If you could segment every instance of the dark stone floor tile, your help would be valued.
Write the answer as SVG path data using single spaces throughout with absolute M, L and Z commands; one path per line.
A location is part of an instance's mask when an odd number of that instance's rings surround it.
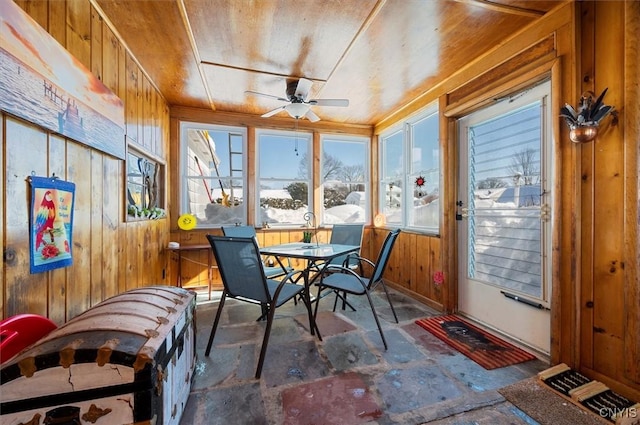
M 269 343 L 262 373 L 262 377 L 267 387 L 272 387 L 316 379 L 329 375 L 329 368 L 327 362 L 321 357 L 317 348 L 313 341 L 299 341 L 299 342 L 283 344 L 275 344 Z
M 189 399 L 180 423 L 185 424 L 228 425 L 239 424 L 265 425 L 269 423 L 266 417 L 259 382 L 245 384 L 228 387 L 217 388 L 206 391 L 192 393 Z
M 323 337 L 335 335 L 356 330 L 358 328 L 350 323 L 344 320 L 341 316 L 330 311 L 322 311 L 317 313 L 316 322 L 318 327 Z M 309 327 L 309 323 L 306 315 L 296 315 L 296 321 L 308 331 Z
M 332 366 L 338 371 L 343 371 L 366 365 L 371 365 L 379 363 L 377 357 L 371 352 L 371 348 L 367 346 L 361 334 L 352 332 L 329 337 L 324 340 L 323 347 L 326 354 Z
M 384 331 L 388 346 L 388 350 L 385 350 L 379 331 L 377 330 L 367 331 L 366 336 L 379 351 L 388 363 L 392 364 L 399 363 L 408 363 L 414 361 L 425 360 L 426 356 L 418 349 L 414 343 L 410 341 L 397 329 L 389 329 Z
M 403 369 L 397 368 L 391 369 L 380 377 L 376 383 L 379 392 L 385 404 L 384 410 L 393 413 L 405 412 L 421 408 L 447 400 L 459 397 L 463 394 L 456 383 L 452 381 L 450 377 L 444 374 L 437 365 L 420 365 Z

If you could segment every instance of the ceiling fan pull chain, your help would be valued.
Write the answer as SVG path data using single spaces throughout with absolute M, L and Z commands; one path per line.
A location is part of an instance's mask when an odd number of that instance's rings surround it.
M 298 148 L 298 118 L 296 118 L 295 121 L 295 128 L 294 126 L 295 132 L 295 140 L 294 151 L 297 157 L 298 155 L 299 157 Z

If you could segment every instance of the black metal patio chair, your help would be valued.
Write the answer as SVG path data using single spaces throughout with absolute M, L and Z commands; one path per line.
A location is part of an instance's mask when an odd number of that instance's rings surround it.
M 227 297 L 259 305 L 266 309 L 266 326 L 256 372 L 256 379 L 260 378 L 276 308 L 300 294 L 304 290 L 304 286 L 293 284 L 293 276 L 301 271 L 294 271 L 288 274 L 280 281 L 266 278 L 258 246 L 255 238 L 251 237 L 245 238 L 207 235 L 214 254 L 224 287 L 206 349 L 205 356 L 209 355 L 215 334 L 220 321 L 221 313 Z M 308 299 L 303 294 L 302 298 L 311 319 L 311 307 Z
M 257 236 L 255 228 L 253 226 L 245 225 L 235 225 L 233 226 L 222 226 L 222 231 L 225 236 L 240 237 L 251 237 L 256 238 L 257 243 Z M 264 271 L 267 278 L 275 278 L 284 276 L 294 270 L 289 263 L 282 265 L 278 264 L 271 266 L 263 262 Z
M 325 268 L 321 273 L 318 283 L 318 295 L 314 311 L 314 317 L 316 317 L 320 300 L 320 295 L 323 290 L 328 289 L 332 290 L 336 293 L 336 297 L 341 297 L 345 294 L 360 295 L 366 295 L 383 342 L 385 349 L 387 349 L 387 343 L 374 305 L 370 294 L 378 285 L 382 286 L 396 322 L 398 324 L 398 319 L 387 289 L 382 277 L 387 264 L 394 244 L 401 230 L 397 229 L 388 234 L 382 246 L 376 264 L 363 257 L 357 257 L 358 261 L 365 262 L 373 267 L 372 276 L 368 278 L 357 273 L 351 267 L 339 266 L 333 266 Z M 336 306 L 334 303 L 334 312 Z
M 331 244 L 353 245 L 362 246 L 362 241 L 364 228 L 364 224 L 335 224 L 333 226 L 329 242 Z M 338 266 L 348 267 L 358 271 L 361 276 L 363 273 L 363 266 L 359 259 L 360 251 L 333 258 L 329 263 L 327 267 Z M 347 294 L 343 292 L 341 297 L 336 296 L 334 304 L 334 312 L 339 298 L 342 300 L 342 309 L 344 310 L 347 305 L 355 312 L 355 308 L 347 301 Z M 333 292 L 322 294 L 323 297 Z M 326 271 L 331 273 L 331 268 Z

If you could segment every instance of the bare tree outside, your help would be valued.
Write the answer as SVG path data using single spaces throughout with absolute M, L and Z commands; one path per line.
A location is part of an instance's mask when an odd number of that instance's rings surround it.
M 323 180 L 336 179 L 341 176 L 341 170 L 345 168 L 341 160 L 333 156 L 323 153 L 323 166 L 322 168 Z M 308 155 L 306 152 L 300 159 L 298 167 L 298 176 L 303 179 L 308 177 L 310 171 L 308 168 Z
M 539 163 L 540 165 L 539 151 L 531 148 L 526 148 L 514 154 L 509 168 L 510 175 L 515 176 L 519 176 L 525 185 L 539 184 L 540 176 Z
M 486 189 L 503 188 L 508 186 L 508 185 L 502 178 L 496 177 L 489 177 L 477 183 L 477 189 Z
M 364 186 L 364 167 L 361 165 L 346 165 L 340 169 L 338 174 L 338 178 L 350 186 L 350 190 L 359 190 L 360 186 Z

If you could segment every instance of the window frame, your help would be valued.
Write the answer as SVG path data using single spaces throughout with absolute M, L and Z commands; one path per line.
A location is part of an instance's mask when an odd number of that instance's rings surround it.
M 402 121 L 395 124 L 379 135 L 379 141 L 378 151 L 379 159 L 378 206 L 379 212 L 384 214 L 386 203 L 385 187 L 391 179 L 384 174 L 387 163 L 385 153 L 387 149 L 385 141 L 399 134 L 402 134 L 402 156 L 401 160 L 402 168 L 400 177 L 403 189 L 400 198 L 401 208 L 400 223 L 396 222 L 388 223 L 385 218 L 385 226 L 391 228 L 398 228 L 410 230 L 417 233 L 432 235 L 436 236 L 440 234 L 442 218 L 441 182 L 442 168 L 442 152 L 440 148 L 440 111 L 437 102 L 433 102 L 421 110 Z M 438 124 L 436 131 L 436 145 L 438 150 L 437 173 L 438 178 L 436 185 L 438 195 L 438 221 L 432 226 L 420 226 L 410 223 L 410 215 L 413 208 L 413 190 L 415 185 L 410 152 L 414 145 L 413 140 L 415 125 L 431 117 L 435 117 Z
M 247 158 L 248 132 L 246 127 L 240 126 L 214 124 L 188 121 L 180 121 L 179 130 L 180 140 L 179 183 L 179 215 L 192 211 L 189 205 L 189 190 L 184 190 L 190 179 L 203 177 L 196 175 L 186 174 L 188 170 L 188 158 L 187 154 L 188 146 L 187 130 L 207 130 L 237 134 L 242 137 L 242 164 L 243 172 L 241 177 L 234 177 L 231 168 L 231 163 L 229 166 L 229 175 L 220 176 L 219 180 L 229 181 L 241 179 L 243 188 L 242 201 L 242 207 L 240 217 L 242 223 L 246 223 L 248 214 L 249 203 L 247 197 L 248 188 L 247 169 L 248 160 Z M 198 220 L 196 226 L 197 229 L 202 229 L 219 228 L 224 225 L 229 225 L 229 223 L 204 223 Z M 212 182 L 217 179 L 213 177 L 204 177 Z M 214 187 L 210 185 L 210 190 Z
M 261 215 L 261 207 L 260 198 L 261 186 L 260 182 L 263 180 L 277 182 L 306 182 L 308 188 L 307 193 L 307 211 L 314 212 L 313 196 L 314 190 L 313 181 L 314 177 L 313 166 L 312 168 L 314 155 L 313 148 L 313 133 L 304 131 L 261 128 L 256 128 L 255 133 L 255 177 L 254 181 L 255 185 L 255 194 L 254 198 L 255 206 L 255 216 L 254 218 L 256 226 L 277 228 L 283 229 L 290 228 L 300 228 L 306 225 L 304 221 L 293 223 L 279 223 L 263 222 Z M 295 138 L 298 143 L 306 143 L 307 147 L 307 168 L 309 172 L 306 180 L 298 178 L 285 178 L 275 177 L 263 178 L 261 174 L 261 140 L 262 136 L 278 136 Z M 300 166 L 295 163 L 295 167 Z
M 365 150 L 364 167 L 364 180 L 362 183 L 365 189 L 365 202 L 364 211 L 365 217 L 362 223 L 366 225 L 371 222 L 371 174 L 370 170 L 371 158 L 371 138 L 364 136 L 329 134 L 320 134 L 320 175 L 319 188 L 321 189 L 320 202 L 320 226 L 326 227 L 334 225 L 325 223 L 324 190 L 324 179 L 322 171 L 324 166 L 324 146 L 326 142 L 357 143 L 362 144 Z M 361 222 L 353 222 L 358 224 Z
M 162 218 L 166 217 L 166 194 L 164 182 L 165 170 L 165 163 L 144 152 L 144 151 L 133 146 L 129 145 L 127 149 L 125 164 L 125 178 L 126 204 L 125 216 L 127 221 L 145 220 Z M 134 197 L 129 190 L 129 185 L 132 184 L 141 187 L 141 197 L 146 199 L 148 195 L 147 192 L 147 183 L 130 180 L 130 172 L 131 156 L 135 157 L 138 163 L 137 167 L 140 167 L 139 161 L 142 160 L 154 166 L 154 171 L 148 184 L 155 185 L 156 189 L 156 206 L 150 211 L 141 198 L 140 204 L 130 202 Z M 140 176 L 144 180 L 144 175 L 141 169 Z

